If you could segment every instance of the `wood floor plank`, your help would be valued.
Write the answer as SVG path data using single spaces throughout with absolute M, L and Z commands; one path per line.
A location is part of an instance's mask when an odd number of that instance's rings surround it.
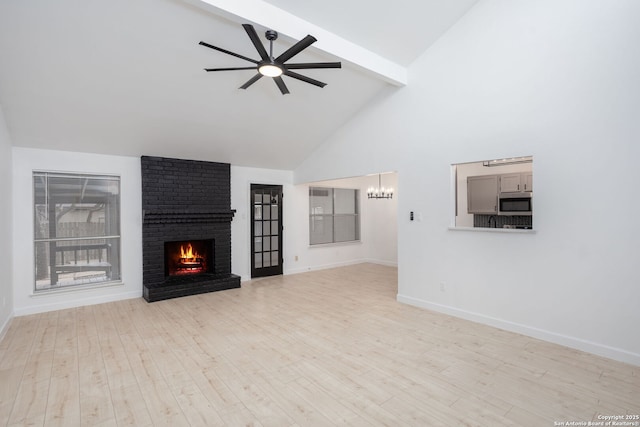
M 9 368 L 0 370 L 0 418 L 1 424 L 6 424 L 12 411 L 21 383 L 23 371 L 22 369 Z
M 54 349 L 57 332 L 57 325 L 59 312 L 42 313 L 34 337 L 34 344 L 31 351 L 35 353 L 45 352 Z
M 397 269 L 369 263 L 287 276 L 275 276 L 244 282 L 241 288 L 148 304 L 141 298 L 14 318 L 0 343 L 0 426 L 34 425 L 195 426 L 399 426 L 533 426 L 554 425 L 554 421 L 596 421 L 598 414 L 640 414 L 640 368 L 495 328 L 397 303 Z
M 240 403 L 235 405 L 229 410 L 220 415 L 224 423 L 228 426 L 259 427 L 264 427 L 264 426 L 253 413 L 246 408 L 243 404 Z M 283 426 L 287 426 L 284 423 Z
M 89 337 L 98 335 L 94 309 L 96 306 L 85 306 L 76 308 L 77 332 L 78 336 L 82 336 Z
M 34 341 L 36 337 L 37 326 L 39 322 L 39 315 L 33 317 L 25 316 L 28 319 L 18 318 L 13 320 L 8 333 L 7 332 L 8 345 L 4 356 L 0 362 L 0 370 L 16 368 L 15 369 L 23 368 L 32 349 Z
M 115 422 L 115 414 L 111 399 L 111 392 L 108 381 L 103 359 L 102 354 L 98 352 L 94 352 L 79 357 L 79 372 L 80 382 L 79 386 L 81 422 L 82 425 L 95 425 L 106 424 L 109 422 Z
M 49 376 L 46 379 L 38 381 L 23 381 L 18 390 L 17 394 L 11 415 L 9 419 L 9 424 L 20 425 L 18 424 L 27 425 L 34 423 L 44 423 L 44 418 L 47 406 L 47 400 L 50 382 Z
M 287 387 L 307 401 L 320 413 L 336 425 L 341 424 L 345 424 L 358 417 L 357 413 L 350 408 L 342 404 L 341 400 L 329 392 L 319 384 L 306 378 L 301 378 L 291 383 L 289 383 Z
M 224 423 L 214 408 L 196 385 L 194 383 L 185 385 L 174 391 L 175 397 L 191 427 L 199 426 L 206 427 L 224 426 Z
M 117 423 L 120 426 L 144 427 L 154 425 L 148 410 L 140 389 L 136 383 L 132 385 L 120 387 L 111 391 L 111 397 Z
M 237 368 L 233 362 L 226 360 L 216 370 L 217 375 L 235 395 L 239 398 L 242 403 L 253 415 L 260 424 L 266 427 L 271 426 L 277 426 L 294 425 L 293 419 L 284 412 L 277 404 L 271 396 L 255 384 L 250 375 Z
M 130 365 L 123 345 L 119 336 L 111 334 L 99 337 L 99 344 L 105 367 L 110 388 L 115 390 L 137 384 L 136 378 Z
M 121 340 L 132 371 L 136 378 L 139 385 L 143 385 L 149 382 L 154 383 L 159 383 L 164 382 L 163 376 L 159 367 L 154 362 L 150 350 L 146 347 L 142 338 L 137 335 L 122 335 Z
M 189 426 L 189 423 L 176 399 L 164 382 L 160 381 L 158 382 L 148 382 L 140 386 L 142 396 L 152 420 L 154 426 L 169 426 L 174 427 Z
M 164 379 L 171 388 L 181 388 L 185 385 L 191 382 L 191 378 L 181 362 L 174 354 L 172 347 L 166 344 L 160 335 L 159 335 L 143 340 L 143 341 L 156 366 L 160 367 L 160 371 Z
M 59 376 L 53 376 L 50 381 L 45 418 L 45 425 L 50 426 L 57 426 L 80 425 L 80 406 L 79 383 L 79 378 L 77 372 Z
M 207 399 L 210 404 L 214 407 L 218 414 L 223 414 L 241 402 L 237 395 L 233 393 L 229 387 L 216 375 L 214 371 L 208 369 L 198 372 L 193 372 L 192 375 L 194 381 L 198 386 L 203 394 Z
M 314 426 L 331 426 L 336 425 L 328 418 L 315 409 L 312 403 L 306 400 L 285 383 L 281 382 L 271 374 L 264 372 L 257 372 L 253 378 L 256 385 L 266 392 L 282 410 L 286 412 L 298 425 L 303 426 L 311 425 Z
M 47 380 L 51 377 L 53 364 L 54 352 L 52 349 L 47 351 L 39 352 L 32 352 L 27 360 L 22 378 L 22 382 L 37 382 Z

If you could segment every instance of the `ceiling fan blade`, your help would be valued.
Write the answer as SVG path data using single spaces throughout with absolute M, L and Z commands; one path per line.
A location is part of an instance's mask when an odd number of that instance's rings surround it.
M 275 62 L 283 63 L 299 53 L 306 48 L 313 44 L 317 39 L 310 35 L 308 35 L 299 41 L 279 56 L 275 60 Z
M 285 71 L 284 74 L 288 76 L 302 81 L 322 88 L 327 84 L 314 79 L 289 71 Z
M 204 46 L 224 53 L 253 63 L 258 64 L 259 61 L 252 59 L 236 53 L 229 51 L 225 49 L 214 46 L 200 40 L 199 44 Z
M 279 75 L 278 77 L 274 77 L 273 79 L 283 95 L 289 94 L 290 93 L 282 78 Z
M 249 24 L 243 24 L 243 26 L 248 35 L 263 61 L 269 61 L 270 59 L 264 46 L 258 36 L 253 26 Z
M 239 88 L 244 89 L 246 89 L 261 78 L 262 76 L 262 74 L 258 73 Z
M 205 68 L 204 70 L 208 72 L 217 71 L 225 71 L 244 70 L 256 70 L 256 67 L 254 66 L 252 67 L 243 67 L 223 68 Z
M 332 68 L 341 68 L 341 62 L 323 62 L 321 63 L 293 63 L 285 64 L 286 69 L 309 69 Z

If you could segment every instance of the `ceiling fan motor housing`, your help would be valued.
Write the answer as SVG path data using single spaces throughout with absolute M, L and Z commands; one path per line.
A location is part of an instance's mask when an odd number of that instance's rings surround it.
M 265 32 L 265 36 L 267 40 L 272 41 L 276 40 L 278 38 L 278 34 L 276 31 L 272 30 L 268 30 Z

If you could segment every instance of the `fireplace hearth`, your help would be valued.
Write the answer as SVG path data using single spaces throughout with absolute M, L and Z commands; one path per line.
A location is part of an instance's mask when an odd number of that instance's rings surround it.
M 230 164 L 143 156 L 141 160 L 142 172 L 143 220 L 143 296 L 148 302 L 240 287 L 240 277 L 231 273 L 231 222 L 235 213 L 230 208 Z

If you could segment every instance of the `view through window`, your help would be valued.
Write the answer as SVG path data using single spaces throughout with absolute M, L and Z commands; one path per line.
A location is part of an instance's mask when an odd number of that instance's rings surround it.
M 35 292 L 73 286 L 97 284 L 120 280 L 120 179 L 116 176 L 103 176 L 67 173 L 33 172 L 34 200 Z
M 343 242 L 360 241 L 359 191 L 356 189 L 309 187 L 309 210 L 310 214 L 309 225 L 311 245 Z

